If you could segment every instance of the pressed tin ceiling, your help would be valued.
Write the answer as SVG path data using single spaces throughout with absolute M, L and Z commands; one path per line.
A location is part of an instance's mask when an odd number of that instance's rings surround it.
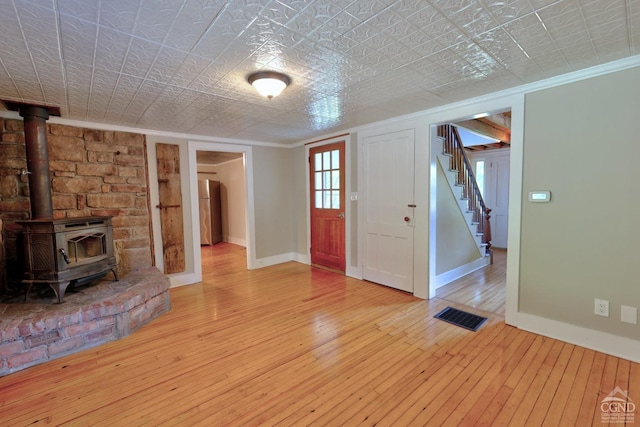
M 146 129 L 256 141 L 291 143 L 547 78 L 634 55 L 640 53 L 640 0 L 319 0 L 311 1 L 261 0 L 0 0 L 0 99 L 59 107 L 62 118 Z M 290 76 L 293 83 L 278 97 L 270 100 L 260 96 L 245 79 L 257 70 L 278 70 Z

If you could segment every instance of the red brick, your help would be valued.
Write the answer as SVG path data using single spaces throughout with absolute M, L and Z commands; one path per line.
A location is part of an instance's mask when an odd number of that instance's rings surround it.
M 81 323 L 80 324 L 67 326 L 64 330 L 64 334 L 66 337 L 70 337 L 78 335 L 81 335 L 96 329 L 97 327 L 97 323 L 94 319 L 90 321 Z
M 15 341 L 8 343 L 0 344 L 0 357 L 7 357 L 18 353 L 22 353 L 25 348 L 24 342 L 21 340 Z
M 111 191 L 114 192 L 143 192 L 147 191 L 145 186 L 137 185 L 121 185 L 113 184 L 115 185 L 111 185 Z
M 129 147 L 123 146 L 118 146 L 108 143 L 107 141 L 103 142 L 98 142 L 86 141 L 85 146 L 88 151 L 102 152 L 121 153 L 126 153 Z
M 92 215 L 90 210 L 86 209 L 81 210 L 67 211 L 66 212 L 66 218 L 80 218 L 90 216 Z
M 48 347 L 48 351 L 50 356 L 55 356 L 75 350 L 80 350 L 84 345 L 84 340 L 82 336 L 76 336 L 68 338 L 50 344 Z
M 121 229 L 114 229 L 113 232 L 113 239 L 118 240 L 125 240 L 130 238 L 132 234 L 130 230 L 129 229 L 125 229 L 119 228 Z
M 102 142 L 104 138 L 104 131 L 100 130 L 84 128 L 84 140 L 89 141 Z
M 101 194 L 87 194 L 87 206 L 94 208 L 120 208 L 133 207 L 135 202 L 134 194 L 123 194 L 103 193 Z
M 133 239 L 130 239 L 124 242 L 124 248 L 145 248 L 150 246 L 150 239 L 148 238 L 137 238 Z
M 0 212 L 30 212 L 30 203 L 28 199 L 24 200 L 0 200 Z
M 86 178 L 53 177 L 52 183 L 53 191 L 60 193 L 86 193 L 101 192 L 102 179 L 96 177 Z
M 48 124 L 48 130 L 50 135 L 57 135 L 74 137 L 78 138 L 82 138 L 84 133 L 84 129 L 65 125 L 57 124 Z
M 76 169 L 76 163 L 71 161 L 51 161 L 49 162 L 50 168 L 50 170 L 56 172 L 60 171 L 61 172 L 68 172 L 75 173 Z
M 81 176 L 100 176 L 100 177 L 113 175 L 117 175 L 117 167 L 112 164 L 81 163 L 77 165 L 77 174 Z
M 114 328 L 110 326 L 111 327 L 107 327 L 88 333 L 85 337 L 85 342 L 93 342 L 103 340 L 106 338 L 111 338 L 114 334 Z
M 25 170 L 27 169 L 27 165 L 26 158 L 7 158 L 2 161 L 2 165 L 3 169 L 8 170 L 14 170 L 18 171 Z
M 62 136 L 50 135 L 48 139 L 49 156 L 50 160 L 84 161 L 86 158 L 85 144 L 83 139 L 69 136 Z
M 0 143 L 0 159 L 11 158 L 26 158 L 26 148 L 24 144 L 12 143 Z
M 134 146 L 143 146 L 144 142 L 145 142 L 145 138 L 143 134 L 138 134 L 127 132 L 121 132 L 115 131 L 113 137 L 114 137 L 114 141 L 116 145 Z
M 47 360 L 47 355 L 45 347 L 37 347 L 26 352 L 19 354 L 14 355 L 7 358 L 7 364 L 8 368 L 12 369 L 25 367 L 33 365 L 33 364 Z
M 25 138 L 24 134 L 20 133 L 3 133 L 1 138 L 3 142 L 23 143 L 25 142 Z
M 7 131 L 14 132 L 23 132 L 24 130 L 24 124 L 23 120 L 11 119 L 5 119 L 5 128 Z
M 119 154 L 121 155 L 116 155 L 114 159 L 114 163 L 118 165 L 133 166 L 137 166 L 144 167 L 144 157 L 140 155 Z
M 132 184 L 145 185 L 146 187 L 147 182 L 145 178 L 133 177 L 129 177 L 126 182 L 130 184 Z
M 121 227 L 148 226 L 149 224 L 149 218 L 140 216 L 121 216 L 112 219 L 112 225 L 114 228 Z
M 129 166 L 119 166 L 119 170 L 118 175 L 122 177 L 137 177 L 138 175 L 138 170 L 140 169 L 139 167 Z
M 111 326 L 115 325 L 115 317 L 112 315 L 108 315 L 99 319 L 98 320 L 98 326 L 100 327 Z M 106 312 L 110 311 L 109 307 L 103 307 L 102 312 L 104 313 L 108 313 Z M 111 307 L 114 304 L 110 304 Z
M 104 182 L 110 184 L 125 184 L 127 180 L 126 179 L 125 177 L 117 176 L 106 176 L 108 177 L 104 177 Z
M 93 209 L 91 210 L 90 211 L 90 216 L 109 216 L 113 217 L 126 216 L 128 212 L 126 210 L 110 209 Z
M 6 176 L 0 176 L 0 195 L 4 198 L 10 198 L 18 196 L 18 190 L 19 182 L 17 176 L 13 175 Z
M 112 163 L 114 158 L 114 153 L 110 152 L 105 152 L 87 151 L 87 160 L 91 163 Z
M 76 209 L 77 205 L 77 197 L 72 194 L 53 194 L 52 199 L 53 209 Z
M 2 342 L 12 341 L 16 340 L 20 336 L 18 326 L 20 322 L 18 319 L 14 319 L 10 321 L 2 321 L 2 327 L 0 331 L 0 335 L 2 339 Z
M 20 336 L 21 337 L 26 337 L 32 334 L 31 324 L 30 322 L 26 322 L 21 324 L 20 324 L 18 328 Z
M 144 154 L 144 147 L 129 147 L 128 154 L 133 155 L 143 156 Z

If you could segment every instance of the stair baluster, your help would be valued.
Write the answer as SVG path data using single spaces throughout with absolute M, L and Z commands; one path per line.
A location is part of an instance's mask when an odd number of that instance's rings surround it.
M 468 211 L 472 213 L 472 223 L 476 225 L 476 233 L 481 236 L 481 241 L 485 248 L 485 256 L 491 256 L 492 252 L 491 247 L 490 210 L 486 205 L 483 199 L 470 163 L 467 157 L 460 137 L 456 127 L 448 124 L 438 126 L 438 136 L 444 138 L 444 153 L 450 158 L 449 171 L 456 171 L 456 185 L 463 186 L 462 198 L 467 200 Z

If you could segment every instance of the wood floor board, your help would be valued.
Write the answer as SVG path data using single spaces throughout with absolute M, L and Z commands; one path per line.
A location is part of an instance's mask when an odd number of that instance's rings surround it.
M 425 301 L 400 291 L 293 262 L 247 271 L 245 249 L 225 243 L 202 248 L 203 283 L 170 289 L 172 310 L 125 338 L 0 378 L 0 426 L 56 425 L 83 426 L 299 426 L 381 426 L 448 425 L 477 426 L 527 425 L 570 426 L 602 425 L 600 403 L 616 386 L 628 391 L 630 400 L 640 402 L 640 365 L 628 361 L 519 330 L 504 323 L 506 251 L 495 250 L 493 264 L 438 289 L 434 299 Z M 433 317 L 448 305 L 489 318 L 475 333 Z

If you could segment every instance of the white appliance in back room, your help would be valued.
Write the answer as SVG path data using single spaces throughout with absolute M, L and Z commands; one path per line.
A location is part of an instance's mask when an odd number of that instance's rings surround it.
M 199 205 L 200 227 L 200 233 L 201 245 L 213 245 L 222 241 L 221 208 L 221 199 L 220 182 L 206 179 L 202 179 L 198 181 Z

